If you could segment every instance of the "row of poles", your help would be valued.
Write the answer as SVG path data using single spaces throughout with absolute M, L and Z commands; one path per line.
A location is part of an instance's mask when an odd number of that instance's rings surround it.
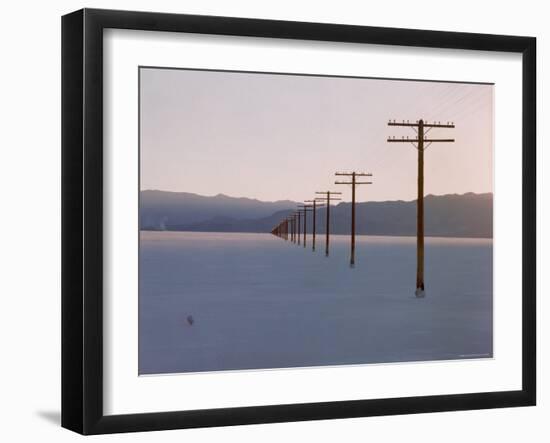
M 388 137 L 387 142 L 392 143 L 398 142 L 405 143 L 411 143 L 418 152 L 417 213 L 417 258 L 416 289 L 415 293 L 417 297 L 423 297 L 425 288 L 424 281 L 424 152 L 432 143 L 447 142 L 454 142 L 454 139 L 426 138 L 427 133 L 434 128 L 455 128 L 454 123 L 450 122 L 445 123 L 437 122 L 428 123 L 421 119 L 413 122 L 406 121 L 398 122 L 390 119 L 388 126 L 412 128 L 416 134 L 415 138 L 404 137 L 400 138 Z M 312 250 L 315 251 L 316 245 L 316 218 L 317 208 L 326 207 L 325 234 L 325 256 L 329 256 L 330 228 L 330 208 L 331 202 L 341 200 L 342 192 L 326 191 L 317 191 L 314 199 L 305 201 L 298 205 L 297 210 L 289 216 L 280 221 L 270 233 L 298 245 L 302 244 L 305 249 L 307 242 L 307 213 L 312 212 Z M 336 172 L 335 175 L 349 177 L 349 181 L 334 181 L 339 185 L 351 185 L 351 225 L 350 266 L 355 267 L 355 245 L 356 223 L 355 211 L 356 201 L 356 185 L 373 184 L 369 181 L 358 181 L 357 177 L 372 177 L 371 173 L 354 172 Z
M 317 191 L 314 199 L 308 200 L 304 200 L 304 203 L 300 203 L 296 211 L 284 219 L 272 230 L 272 234 L 299 245 L 303 244 L 304 249 L 307 244 L 307 234 L 308 212 L 312 214 L 312 251 L 316 250 L 317 209 L 325 207 L 325 256 L 329 256 L 330 234 L 330 208 L 332 202 L 341 200 L 342 192 L 330 191 Z M 373 184 L 369 181 L 358 181 L 357 177 L 372 177 L 371 173 L 354 172 L 336 172 L 335 176 L 343 176 L 350 177 L 350 181 L 335 181 L 335 184 L 342 185 L 351 185 L 352 200 L 351 203 L 351 235 L 350 266 L 355 267 L 355 246 L 356 224 L 355 208 L 356 202 L 356 186 L 366 184 Z

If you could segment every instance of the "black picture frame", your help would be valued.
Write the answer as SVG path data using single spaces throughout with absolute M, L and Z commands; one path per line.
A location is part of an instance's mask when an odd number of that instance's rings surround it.
M 536 38 L 526 37 L 448 32 L 207 16 L 83 9 L 64 16 L 62 20 L 62 426 L 82 434 L 95 434 L 309 420 L 524 406 L 536 405 Z M 103 30 L 109 28 L 325 41 L 520 53 L 522 57 L 523 80 L 522 115 L 522 223 L 522 389 L 515 391 L 466 393 L 461 394 L 278 405 L 122 415 L 103 415 L 103 301 L 102 296 L 103 270 L 103 87 Z

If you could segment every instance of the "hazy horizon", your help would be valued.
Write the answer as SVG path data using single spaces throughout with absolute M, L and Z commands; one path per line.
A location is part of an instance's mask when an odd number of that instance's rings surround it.
M 493 85 L 477 84 L 270 74 L 149 68 L 140 68 L 140 190 L 154 189 L 172 192 L 190 192 L 206 196 L 225 195 L 269 201 L 291 200 L 300 201 L 314 197 L 316 191 L 330 190 L 343 192 L 343 201 L 351 200 L 349 186 L 334 185 L 336 171 L 372 172 L 372 184 L 357 187 L 357 201 L 416 200 L 417 152 L 409 143 L 387 143 L 387 136 L 416 136 L 411 128 L 387 127 L 388 119 L 403 120 L 454 121 L 456 129 L 431 129 L 429 137 L 456 139 L 455 143 L 438 143 L 428 147 L 425 156 L 425 195 L 437 195 L 493 192 Z
M 201 194 L 197 192 L 189 191 L 177 191 L 158 189 L 140 189 L 140 192 L 157 192 L 180 193 L 192 194 L 203 197 L 216 197 L 221 196 L 238 199 L 242 199 L 257 200 L 263 202 L 270 203 L 286 201 L 291 201 L 295 203 L 302 201 L 293 200 L 289 198 L 280 198 L 276 200 L 264 200 L 253 197 L 242 195 L 237 196 L 228 194 L 224 192 L 219 192 L 215 194 Z M 467 194 L 473 194 L 477 195 L 486 194 L 493 194 L 493 191 L 483 192 L 477 192 L 465 191 L 467 192 L 459 193 L 436 194 L 432 193 L 423 195 L 426 197 L 430 196 L 441 197 L 451 195 L 457 195 L 461 196 Z M 408 202 L 417 200 L 416 196 L 411 199 L 401 199 L 381 200 L 377 200 L 377 202 L 382 202 L 403 201 Z M 335 201 L 334 204 L 340 203 L 342 201 Z

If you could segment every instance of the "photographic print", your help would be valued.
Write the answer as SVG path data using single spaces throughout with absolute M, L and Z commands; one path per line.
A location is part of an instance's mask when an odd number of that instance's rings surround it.
M 139 375 L 419 362 L 493 358 L 493 84 L 210 70 L 139 67 Z

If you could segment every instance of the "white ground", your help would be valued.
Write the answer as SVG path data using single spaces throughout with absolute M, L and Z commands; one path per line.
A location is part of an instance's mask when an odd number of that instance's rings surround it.
M 311 237 L 307 249 L 267 234 L 141 232 L 140 252 L 139 368 L 142 374 L 370 363 L 488 357 L 492 357 L 492 240 L 426 238 L 426 298 L 415 298 L 415 238 L 358 236 L 355 268 L 349 268 L 349 236 L 331 236 L 331 255 L 324 257 L 324 237 L 318 235 L 316 252 L 311 252 Z

